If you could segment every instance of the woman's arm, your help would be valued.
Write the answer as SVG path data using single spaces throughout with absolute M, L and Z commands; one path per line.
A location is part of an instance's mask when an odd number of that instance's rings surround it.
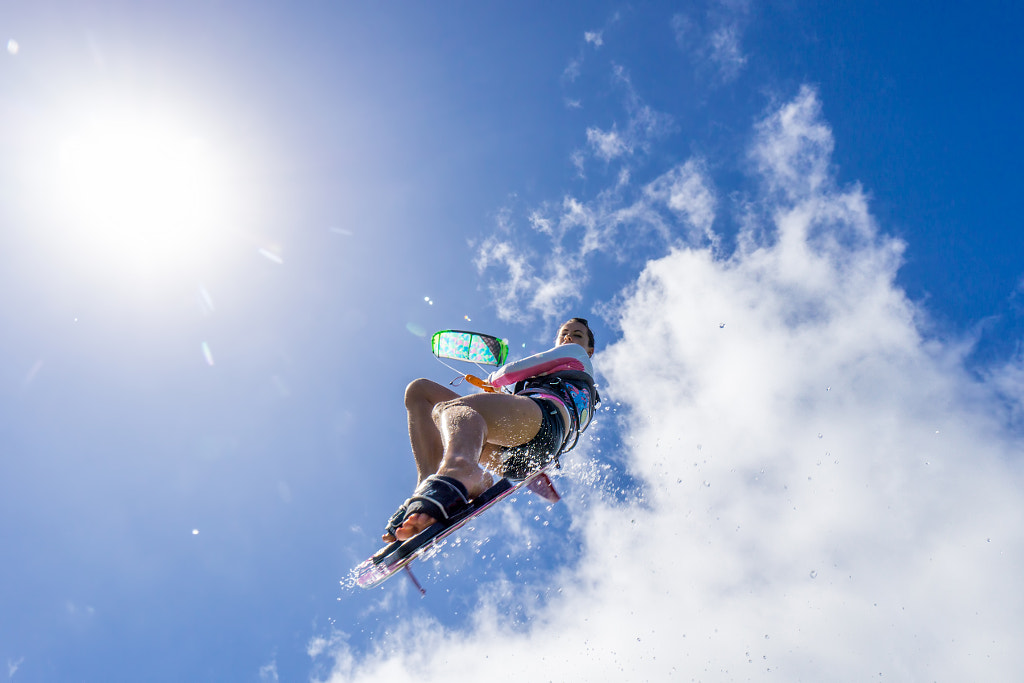
M 505 365 L 488 376 L 488 382 L 496 387 L 511 385 L 526 379 L 565 370 L 581 371 L 593 376 L 593 368 L 591 360 L 584 348 L 577 344 L 570 343 L 560 345 L 548 350 Z

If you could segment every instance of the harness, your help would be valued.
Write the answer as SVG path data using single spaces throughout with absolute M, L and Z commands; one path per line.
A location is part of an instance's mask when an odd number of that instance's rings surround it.
M 593 417 L 593 414 L 600 402 L 600 397 L 594 385 L 593 379 L 587 373 L 571 370 L 567 370 L 521 381 L 515 385 L 513 393 L 518 394 L 528 389 L 542 389 L 560 398 L 568 409 L 571 424 L 566 426 L 564 438 L 557 452 L 552 455 L 556 462 L 561 454 L 570 451 L 577 445 L 581 432 L 586 429 Z M 586 425 L 580 426 L 580 408 L 577 404 L 569 385 L 589 394 L 591 410 L 589 419 Z M 571 438 L 572 444 L 567 446 Z

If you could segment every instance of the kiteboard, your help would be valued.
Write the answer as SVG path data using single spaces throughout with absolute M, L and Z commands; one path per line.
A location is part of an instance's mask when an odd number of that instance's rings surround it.
M 406 541 L 396 541 L 386 546 L 356 567 L 352 572 L 355 583 L 362 588 L 369 589 L 377 586 L 404 569 L 421 594 L 426 593 L 412 573 L 409 565 L 416 559 L 432 557 L 445 543 L 447 538 L 488 509 L 502 500 L 511 496 L 524 487 L 553 503 L 560 499 L 546 471 L 556 465 L 552 464 L 515 483 L 504 478 L 495 483 L 482 494 L 473 500 L 468 508 L 452 516 L 444 522 L 437 522 Z

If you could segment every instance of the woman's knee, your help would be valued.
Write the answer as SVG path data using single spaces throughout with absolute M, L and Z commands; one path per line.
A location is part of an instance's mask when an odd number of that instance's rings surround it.
M 432 419 L 439 428 L 446 426 L 451 427 L 458 427 L 470 421 L 485 424 L 483 417 L 475 410 L 465 403 L 465 397 L 457 397 L 452 399 L 438 402 L 433 405 L 431 412 Z
M 431 410 L 431 418 L 439 427 L 445 418 L 445 414 L 451 410 L 455 405 L 456 407 L 458 398 L 453 400 L 438 402 L 434 404 Z
M 432 405 L 444 399 L 446 388 L 430 380 L 423 378 L 418 378 L 407 385 L 404 396 L 405 404 L 407 408 L 426 402 Z

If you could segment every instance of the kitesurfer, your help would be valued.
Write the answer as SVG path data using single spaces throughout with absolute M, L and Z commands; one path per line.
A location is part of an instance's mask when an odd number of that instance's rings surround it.
M 447 387 L 421 377 L 408 385 L 405 395 L 410 439 L 419 482 L 413 496 L 401 505 L 388 523 L 383 538 L 386 542 L 405 541 L 429 526 L 461 510 L 493 483 L 489 469 L 511 479 L 522 479 L 572 447 L 589 423 L 599 398 L 594 387 L 593 368 L 594 337 L 585 318 L 572 318 L 560 327 L 552 349 L 506 365 L 489 375 L 487 382 L 495 388 L 513 386 L 513 393 L 475 393 L 463 397 Z

